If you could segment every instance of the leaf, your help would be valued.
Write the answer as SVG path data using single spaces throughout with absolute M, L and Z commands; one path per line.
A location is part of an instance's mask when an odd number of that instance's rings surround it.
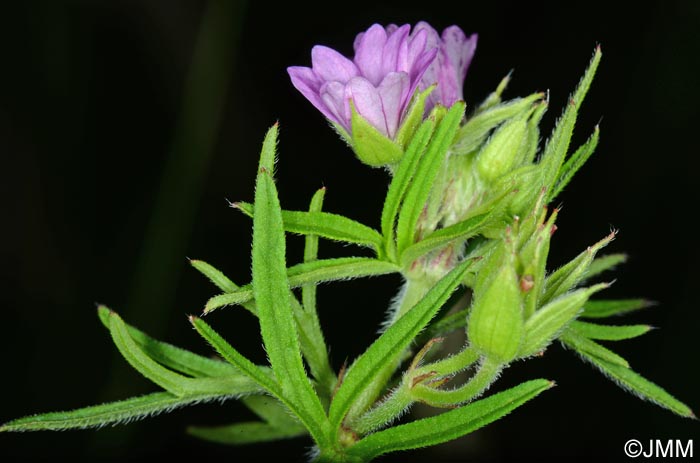
M 150 357 L 164 366 L 188 375 L 199 377 L 233 376 L 241 375 L 240 371 L 228 363 L 205 357 L 167 343 L 156 340 L 126 323 L 128 334 L 138 346 Z M 98 315 L 104 326 L 109 330 L 110 324 L 110 309 L 104 306 L 98 306 Z
M 434 121 L 430 119 L 426 119 L 420 127 L 408 147 L 404 156 L 398 166 L 390 183 L 383 207 L 381 221 L 381 230 L 387 243 L 387 247 L 394 247 L 394 228 L 399 208 L 407 190 L 410 186 L 422 155 L 431 137 L 435 125 Z
M 382 370 L 384 365 L 394 361 L 428 323 L 460 283 L 464 275 L 473 261 L 469 260 L 461 263 L 440 280 L 419 302 L 385 331 L 348 369 L 340 386 L 337 390 L 330 407 L 329 416 L 333 429 L 337 429 L 352 404 L 355 400 Z
M 600 284 L 589 288 L 580 289 L 564 295 L 557 298 L 535 312 L 525 323 L 525 336 L 519 354 L 522 358 L 536 354 L 544 349 L 564 328 L 570 322 L 574 319 L 590 296 L 601 289 L 607 288 L 608 284 Z
M 269 371 L 253 363 L 236 350 L 205 322 L 198 317 L 190 316 L 189 320 L 195 329 L 223 358 L 256 383 L 271 394 L 284 402 L 280 387 Z
M 224 292 L 233 292 L 240 288 L 234 283 L 219 270 L 206 262 L 199 260 L 189 260 L 190 264 L 199 271 L 206 277 L 216 286 Z
M 314 318 L 318 321 L 316 303 L 316 284 L 308 284 L 302 286 L 302 303 L 305 310 L 310 313 L 314 314 Z M 305 237 L 304 258 L 304 263 L 318 260 L 318 255 L 319 237 L 314 234 L 310 234 Z M 321 212 L 326 190 L 325 187 L 317 191 L 312 198 L 309 208 L 310 212 Z
M 486 398 L 430 418 L 426 418 L 380 431 L 364 438 L 348 450 L 349 454 L 357 457 L 363 461 L 369 461 L 383 454 L 395 451 L 414 449 L 444 443 L 470 433 L 501 418 L 554 385 L 551 381 L 541 379 L 526 382 L 505 391 L 498 393 Z
M 636 299 L 599 300 L 588 301 L 584 306 L 584 310 L 580 317 L 589 318 L 604 318 L 616 315 L 621 315 L 633 311 L 645 308 L 654 304 L 653 302 L 645 299 L 638 298 Z
M 616 254 L 610 254 L 598 257 L 592 261 L 587 270 L 584 278 L 588 280 L 608 270 L 614 269 L 619 264 L 626 262 L 627 258 L 627 254 L 618 253 Z
M 305 235 L 317 235 L 327 239 L 356 244 L 371 248 L 377 251 L 381 250 L 383 245 L 383 237 L 374 229 L 341 215 L 318 211 L 298 211 L 282 210 L 282 218 L 285 231 Z M 254 211 L 254 206 L 248 203 L 240 202 L 233 205 L 252 218 Z
M 596 125 L 593 133 L 589 139 L 571 156 L 561 168 L 558 176 L 558 180 L 554 189 L 550 197 L 550 201 L 556 198 L 568 184 L 576 173 L 587 161 L 593 153 L 599 141 L 599 127 Z
M 580 321 L 573 321 L 569 328 L 582 336 L 590 339 L 605 340 L 622 340 L 634 338 L 642 335 L 650 331 L 653 327 L 649 325 L 623 325 L 619 326 L 601 325 Z
M 547 198 L 547 203 L 553 198 L 554 188 L 552 188 L 555 184 L 562 165 L 566 156 L 579 108 L 583 101 L 592 81 L 600 61 L 602 55 L 600 47 L 596 47 L 595 51 L 590 63 L 565 109 L 561 117 L 558 121 L 544 149 L 540 164 L 544 171 L 544 184 L 551 188 Z
M 614 381 L 617 385 L 644 400 L 647 400 L 671 411 L 681 416 L 689 418 L 695 418 L 694 414 L 690 408 L 667 392 L 667 391 L 628 368 L 587 353 L 579 351 L 582 358 L 596 367 L 605 375 Z
M 294 416 L 290 414 L 288 409 L 280 402 L 274 398 L 266 395 L 250 395 L 242 398 L 241 401 L 259 417 L 267 423 L 277 427 L 285 427 L 300 426 L 299 422 Z
M 290 301 L 285 255 L 286 251 L 284 230 L 280 205 L 272 174 L 277 136 L 277 127 L 273 126 L 266 136 L 261 155 L 255 191 L 255 212 L 253 220 L 252 271 L 252 285 L 257 307 L 263 343 L 273 371 L 285 396 L 293 403 L 302 420 L 318 444 L 324 442 L 326 416 L 320 401 L 313 388 L 304 368 L 299 342 L 297 328 Z M 312 265 L 318 262 L 312 262 L 304 265 Z
M 135 420 L 153 416 L 165 412 L 169 412 L 179 407 L 214 400 L 224 400 L 228 396 L 217 394 L 198 394 L 179 397 L 168 392 L 158 392 L 125 400 L 98 405 L 65 412 L 54 412 L 30 416 L 11 421 L 0 427 L 0 432 L 7 432 L 28 431 L 82 429 L 100 427 L 108 425 L 125 424 Z
M 458 102 L 453 105 L 438 125 L 427 147 L 427 152 L 420 158 L 413 180 L 410 184 L 399 212 L 397 230 L 397 245 L 399 254 L 414 242 L 418 220 L 422 213 L 438 173 L 445 159 L 446 154 L 453 141 L 464 112 L 464 103 Z
M 224 426 L 206 427 L 192 426 L 187 429 L 188 434 L 207 441 L 223 444 L 232 445 L 240 445 L 274 441 L 302 436 L 307 434 L 303 426 L 279 427 L 273 426 L 269 424 L 260 422 L 242 422 Z
M 293 288 L 308 284 L 349 279 L 370 276 L 375 276 L 398 272 L 399 268 L 394 264 L 377 259 L 360 257 L 346 257 L 348 258 L 325 259 L 302 263 L 290 267 L 287 271 L 287 280 L 289 287 Z M 241 287 L 237 292 L 214 296 L 207 301 L 204 312 L 206 314 L 218 308 L 228 305 L 245 303 L 253 298 L 252 284 Z
M 481 228 L 492 216 L 489 212 L 476 215 L 444 228 L 437 230 L 418 242 L 409 246 L 401 255 L 400 259 L 401 265 L 405 268 L 417 259 L 430 252 L 438 249 L 457 241 L 465 240 L 479 233 Z
M 628 369 L 629 364 L 625 359 L 614 352 L 602 346 L 570 329 L 567 329 L 561 337 L 561 341 L 567 346 L 571 348 L 583 356 L 594 357 L 608 363 L 619 365 Z
M 122 355 L 130 365 L 145 377 L 175 395 L 181 397 L 185 395 L 190 389 L 188 386 L 188 378 L 165 368 L 146 355 L 137 345 L 130 336 L 125 324 L 115 312 L 109 311 L 109 328 L 113 341 Z

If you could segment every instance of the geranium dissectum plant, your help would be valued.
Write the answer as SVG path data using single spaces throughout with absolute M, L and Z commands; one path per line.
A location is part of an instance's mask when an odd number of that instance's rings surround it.
M 241 400 L 260 421 L 188 429 L 197 438 L 237 445 L 297 437 L 308 439 L 313 462 L 365 462 L 386 453 L 440 444 L 459 437 L 501 418 L 555 385 L 550 379 L 534 379 L 494 394 L 486 393 L 511 363 L 543 354 L 557 340 L 622 387 L 683 417 L 694 417 L 690 409 L 660 387 L 631 370 L 626 360 L 598 342 L 624 340 L 645 334 L 650 326 L 608 324 L 605 318 L 645 307 L 645 299 L 606 299 L 601 275 L 624 261 L 624 254 L 598 255 L 616 234 L 605 236 L 558 269 L 547 268 L 548 256 L 559 210 L 548 207 L 587 160 L 598 144 L 598 127 L 581 147 L 569 147 L 577 115 L 602 56 L 599 47 L 545 144 L 540 143 L 539 121 L 548 107 L 543 93 L 503 100 L 507 78 L 480 104 L 466 112 L 461 89 L 476 47 L 476 35 L 468 36 L 455 25 L 440 33 L 424 22 L 415 26 L 375 25 L 357 36 L 353 59 L 324 46 L 313 47 L 310 67 L 289 67 L 292 84 L 327 118 L 364 164 L 387 168 L 388 184 L 378 231 L 335 212 L 323 211 L 324 188 L 312 196 L 308 210 L 284 210 L 278 197 L 274 172 L 278 134 L 277 124 L 268 131 L 262 146 L 253 202 L 232 204 L 253 220 L 252 281 L 240 286 L 202 259 L 190 262 L 221 291 L 206 302 L 204 316 L 218 310 L 246 310 L 258 320 L 268 365 L 253 364 L 199 316 L 189 317 L 192 325 L 219 357 L 196 354 L 154 339 L 123 321 L 117 313 L 101 305 L 98 314 L 124 359 L 162 390 L 147 395 L 72 411 L 29 416 L 2 425 L 1 431 L 58 430 L 95 427 L 123 422 L 199 402 L 226 399 Z M 325 312 L 316 302 L 317 284 L 392 273 L 401 274 L 403 282 L 374 343 L 339 371 L 332 367 L 321 327 Z M 372 249 L 373 257 L 342 256 L 318 259 L 319 241 L 332 240 Z M 286 233 L 305 235 L 304 261 L 292 263 L 286 261 Z M 428 404 L 440 412 L 428 418 L 398 421 L 416 403 Z M 458 350 L 443 349 L 443 340 L 455 333 L 467 338 Z

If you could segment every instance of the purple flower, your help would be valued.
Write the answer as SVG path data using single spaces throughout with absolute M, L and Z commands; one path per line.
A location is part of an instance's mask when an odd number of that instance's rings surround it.
M 438 47 L 428 45 L 430 32 L 427 28 L 417 29 L 410 33 L 410 25 L 383 27 L 375 23 L 365 32 L 358 35 L 355 41 L 355 55 L 352 61 L 328 47 L 318 45 L 312 48 L 312 68 L 295 66 L 287 68 L 293 85 L 319 110 L 330 120 L 340 125 L 347 133 L 351 134 L 351 101 L 359 114 L 381 133 L 391 139 L 395 137 L 413 95 L 426 71 L 438 54 Z
M 464 33 L 458 26 L 451 26 L 445 29 L 440 37 L 435 29 L 425 22 L 419 22 L 414 29 L 414 35 L 425 30 L 427 34 L 427 48 L 435 48 L 439 50 L 436 57 L 424 74 L 419 85 L 419 90 L 424 90 L 434 84 L 438 84 L 426 101 L 426 114 L 438 103 L 448 107 L 452 106 L 457 101 L 463 99 L 463 85 L 466 74 L 475 52 L 478 37 L 476 33 L 468 37 Z

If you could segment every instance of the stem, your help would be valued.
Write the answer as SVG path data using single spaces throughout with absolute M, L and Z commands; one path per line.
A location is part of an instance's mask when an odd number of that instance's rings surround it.
M 378 399 L 385 389 L 388 383 L 403 359 L 405 355 L 399 355 L 385 363 L 380 372 L 370 384 L 368 384 L 364 391 L 350 409 L 347 416 L 347 421 L 351 422 L 364 412 Z M 432 286 L 433 282 L 427 278 L 421 280 L 417 279 L 408 279 L 398 296 L 393 307 L 387 326 L 390 326 L 419 301 L 428 291 Z
M 413 402 L 413 400 L 406 385 L 403 383 L 397 388 L 391 392 L 389 396 L 366 413 L 350 424 L 351 428 L 360 435 L 366 434 L 386 425 L 403 414 Z
M 479 395 L 489 387 L 496 379 L 504 367 L 501 363 L 485 357 L 477 372 L 467 383 L 457 389 L 449 390 L 445 390 L 435 389 L 422 384 L 419 384 L 411 390 L 414 400 L 418 400 L 433 406 L 440 407 L 452 407 L 469 401 Z
M 436 376 L 446 376 L 454 374 L 466 369 L 479 359 L 479 355 L 476 350 L 468 346 L 466 346 L 463 350 L 458 353 L 444 359 L 428 364 L 422 366 L 415 369 L 412 375 L 414 378 L 432 372 L 437 372 Z

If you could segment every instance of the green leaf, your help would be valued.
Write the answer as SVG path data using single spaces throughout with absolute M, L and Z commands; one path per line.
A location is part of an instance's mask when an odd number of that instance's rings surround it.
M 391 452 L 419 448 L 444 443 L 470 433 L 499 419 L 553 386 L 552 382 L 543 379 L 539 379 L 523 383 L 515 387 L 483 399 L 436 416 L 393 427 L 367 436 L 349 449 L 348 453 L 365 461 L 371 460 L 383 454 Z
M 131 338 L 148 356 L 164 366 L 188 375 L 198 377 L 232 377 L 241 375 L 240 371 L 228 363 L 199 355 L 164 342 L 156 340 L 126 323 L 128 333 Z M 110 309 L 104 306 L 98 306 L 98 316 L 106 328 L 110 329 Z
M 464 261 L 444 277 L 412 308 L 385 331 L 349 368 L 340 386 L 337 390 L 330 407 L 329 416 L 333 428 L 337 429 L 353 402 L 383 369 L 384 365 L 394 362 L 422 329 L 426 326 L 460 283 L 472 261 Z
M 617 315 L 621 315 L 633 311 L 642 309 L 651 306 L 654 302 L 641 298 L 635 299 L 600 300 L 588 301 L 584 306 L 584 310 L 580 317 L 589 318 L 604 318 Z
M 189 260 L 190 264 L 199 271 L 206 277 L 216 286 L 224 292 L 233 292 L 239 289 L 239 286 L 234 283 L 219 270 L 206 262 L 199 260 Z
M 568 184 L 576 173 L 587 161 L 593 153 L 599 141 L 599 127 L 596 125 L 593 133 L 589 139 L 571 156 L 561 168 L 559 173 L 557 182 L 550 197 L 550 201 L 556 198 Z
M 605 340 L 622 340 L 634 338 L 642 335 L 650 331 L 653 327 L 649 325 L 625 325 L 619 326 L 601 325 L 580 321 L 573 321 L 569 328 L 582 336 L 590 339 Z
M 629 364 L 625 359 L 612 351 L 602 346 L 570 329 L 567 329 L 560 338 L 563 343 L 585 357 L 594 357 L 608 363 L 619 365 L 628 369 Z
M 589 65 L 579 83 L 576 90 L 570 99 L 561 117 L 557 122 L 556 126 L 544 149 L 540 164 L 544 171 L 544 176 L 545 184 L 551 188 L 547 198 L 547 203 L 553 198 L 554 186 L 567 153 L 570 141 L 579 109 L 589 88 L 594 76 L 602 55 L 600 47 L 596 47 L 594 54 Z
M 252 285 L 257 307 L 263 343 L 274 373 L 285 395 L 295 406 L 297 411 L 304 414 L 300 417 L 318 443 L 324 442 L 326 416 L 320 401 L 313 388 L 304 368 L 296 324 L 290 302 L 285 256 L 286 251 L 285 238 L 280 205 L 272 174 L 275 147 L 277 138 L 277 127 L 273 126 L 268 132 L 262 150 L 255 192 L 255 212 L 253 220 L 252 271 Z M 301 265 L 312 265 L 317 263 L 313 262 Z
M 287 427 L 300 426 L 299 422 L 281 402 L 272 397 L 265 395 L 250 395 L 242 398 L 241 401 L 253 412 L 267 423 L 277 427 Z
M 589 266 L 584 278 L 588 280 L 606 271 L 613 269 L 620 264 L 626 262 L 627 258 L 626 254 L 617 253 L 619 254 L 610 254 L 595 258 Z
M 370 276 L 376 276 L 398 272 L 399 268 L 395 264 L 372 258 L 354 257 L 347 258 L 325 259 L 302 263 L 289 267 L 286 279 L 290 288 L 293 288 L 309 284 Z M 251 285 L 242 286 L 237 292 L 214 296 L 207 301 L 204 312 L 205 314 L 223 306 L 247 302 L 253 298 L 253 290 Z
M 302 303 L 305 311 L 314 314 L 314 318 L 318 320 L 316 304 L 316 300 L 317 288 L 316 284 L 308 284 L 302 286 Z M 305 263 L 316 261 L 318 257 L 319 237 L 314 234 L 310 234 L 305 237 L 304 258 Z M 317 191 L 312 198 L 309 208 L 309 212 L 320 212 L 322 208 L 326 190 L 325 187 Z
M 307 434 L 303 426 L 281 427 L 277 427 L 266 423 L 258 422 L 242 422 L 222 426 L 206 427 L 192 426 L 187 429 L 188 434 L 207 441 L 223 444 L 232 445 L 240 445 L 274 441 L 302 436 Z
M 331 240 L 352 243 L 371 248 L 377 251 L 381 250 L 383 245 L 383 237 L 374 229 L 341 215 L 318 211 L 296 211 L 282 210 L 282 218 L 285 231 L 305 235 L 316 235 Z M 253 218 L 254 206 L 249 203 L 239 202 L 233 205 L 249 216 Z
M 123 424 L 162 413 L 171 411 L 179 407 L 214 400 L 222 400 L 228 396 L 217 394 L 198 394 L 179 397 L 168 392 L 158 392 L 125 400 L 98 405 L 65 412 L 54 412 L 29 416 L 12 421 L 0 426 L 0 432 L 13 432 L 51 430 L 55 431 L 101 427 L 106 425 Z
M 441 121 L 427 147 L 426 153 L 420 160 L 413 179 L 407 191 L 398 216 L 397 235 L 398 250 L 399 254 L 414 242 L 419 218 L 423 211 L 437 176 L 443 164 L 448 150 L 451 146 L 460 122 L 464 113 L 464 103 L 458 102 L 453 105 Z
M 432 119 L 426 119 L 420 127 L 408 147 L 404 156 L 398 166 L 390 183 L 383 207 L 381 221 L 381 229 L 387 244 L 388 249 L 395 246 L 394 240 L 395 224 L 400 205 L 404 198 L 405 194 L 412 182 L 420 160 L 433 132 L 435 124 Z
M 662 388 L 626 367 L 613 362 L 610 362 L 600 357 L 579 351 L 582 358 L 596 367 L 605 375 L 614 381 L 617 385 L 644 400 L 647 400 L 673 412 L 681 416 L 689 418 L 695 418 L 695 415 L 689 407 L 674 397 Z
M 145 377 L 173 394 L 180 397 L 185 395 L 190 389 L 188 382 L 188 378 L 172 371 L 159 364 L 144 353 L 129 335 L 127 327 L 118 315 L 114 311 L 109 311 L 109 328 L 113 341 L 120 352 L 130 365 Z
M 592 287 L 580 289 L 560 296 L 535 312 L 525 323 L 525 336 L 519 354 L 522 358 L 536 354 L 544 349 L 578 314 L 589 297 L 596 292 L 607 287 L 607 284 L 600 284 Z
M 404 250 L 400 258 L 401 265 L 405 268 L 417 259 L 430 252 L 436 250 L 454 242 L 465 240 L 479 233 L 481 228 L 492 215 L 488 212 L 473 216 L 454 224 L 436 231 Z
M 224 359 L 232 364 L 238 370 L 247 376 L 261 387 L 274 396 L 286 403 L 283 399 L 280 386 L 273 377 L 269 369 L 265 369 L 253 363 L 241 354 L 226 341 L 214 330 L 205 322 L 198 317 L 190 316 L 189 320 L 195 329 Z

